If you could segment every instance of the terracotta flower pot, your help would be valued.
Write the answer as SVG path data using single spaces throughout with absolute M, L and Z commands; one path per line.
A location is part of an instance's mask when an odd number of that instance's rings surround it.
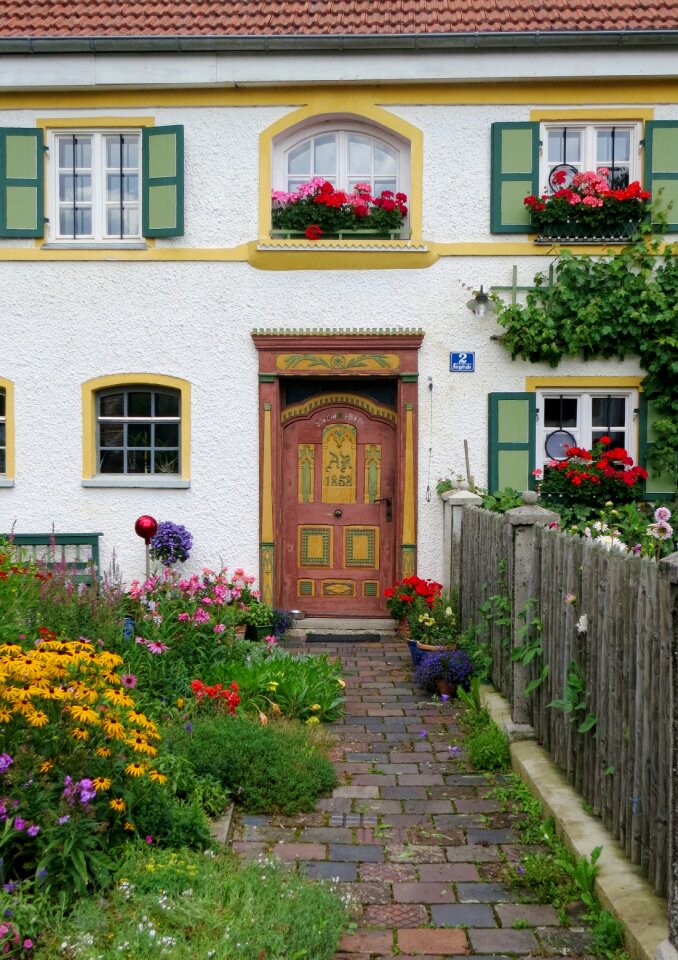
M 396 633 L 399 638 L 404 639 L 408 639 L 410 636 L 410 628 L 409 621 L 406 615 L 402 616 L 396 626 Z

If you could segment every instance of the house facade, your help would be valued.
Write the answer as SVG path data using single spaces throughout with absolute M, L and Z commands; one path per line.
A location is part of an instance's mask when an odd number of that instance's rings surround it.
M 157 17 L 154 5 L 43 4 L 17 4 L 0 28 L 0 453 L 0 530 L 101 532 L 102 566 L 115 557 L 127 580 L 143 572 L 143 545 L 132 528 L 141 513 L 183 524 L 193 533 L 195 566 L 225 564 L 258 572 L 266 600 L 317 614 L 383 614 L 383 588 L 407 572 L 440 578 L 442 567 L 441 507 L 434 488 L 440 476 L 469 471 L 479 486 L 525 488 L 535 469 L 573 440 L 585 447 L 605 432 L 642 462 L 652 438 L 652 411 L 644 404 L 638 360 L 566 360 L 557 368 L 510 360 L 491 310 L 466 306 L 480 288 L 518 299 L 557 255 L 557 247 L 536 237 L 522 198 L 546 191 L 554 169 L 611 169 L 619 184 L 638 180 L 667 203 L 678 198 L 678 16 L 671 10 L 619 32 L 609 4 L 583 26 L 566 5 L 546 23 L 544 13 L 495 13 L 476 4 L 460 16 L 445 2 L 437 15 L 385 3 L 383 24 L 369 22 L 369 3 L 264 5 L 175 3 Z M 272 229 L 270 192 L 292 193 L 315 176 L 348 193 L 361 183 L 407 197 L 402 229 L 391 235 L 343 234 L 309 239 L 301 232 Z M 667 493 L 666 478 L 650 477 L 648 494 Z M 577 248 L 598 254 L 604 247 L 592 241 Z

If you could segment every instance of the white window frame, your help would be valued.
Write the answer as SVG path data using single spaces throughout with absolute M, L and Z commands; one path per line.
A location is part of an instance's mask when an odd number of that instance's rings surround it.
M 352 118 L 333 115 L 322 120 L 296 127 L 273 141 L 272 157 L 272 189 L 288 192 L 287 157 L 289 152 L 303 141 L 319 135 L 333 133 L 338 135 L 336 189 L 348 190 L 347 147 L 349 134 L 353 133 L 382 141 L 397 153 L 396 192 L 404 192 L 409 198 L 411 165 L 409 141 L 378 125 Z
M 592 431 L 601 429 L 592 425 L 592 399 L 602 397 L 624 398 L 625 402 L 625 441 L 623 445 L 631 458 L 637 463 L 637 422 L 639 399 L 637 390 L 608 388 L 592 389 L 561 388 L 553 387 L 539 389 L 536 394 L 536 406 L 537 412 L 535 460 L 537 467 L 544 467 L 551 459 L 545 449 L 546 438 L 557 428 L 552 426 L 545 427 L 545 408 L 544 399 L 549 398 L 576 398 L 578 402 L 578 423 L 576 427 L 563 427 L 575 437 L 575 445 L 587 450 L 592 448 Z
M 145 384 L 141 381 L 139 384 L 108 387 L 97 391 L 95 395 L 96 452 L 97 477 L 164 477 L 177 478 L 181 477 L 181 462 L 182 445 L 181 441 L 182 411 L 182 392 L 176 388 Z M 147 416 L 119 415 L 102 415 L 100 408 L 101 400 L 108 396 L 122 394 L 127 398 L 129 394 L 138 392 L 156 394 L 170 394 L 177 397 L 179 411 L 177 416 L 164 416 L 153 414 Z M 177 424 L 178 442 L 177 447 L 166 448 L 157 446 L 153 441 L 149 447 L 137 447 L 128 443 L 126 427 L 132 427 L 136 424 L 150 424 L 152 428 L 151 433 L 155 436 L 154 426 L 165 424 Z M 123 426 L 123 442 L 121 447 L 105 447 L 104 450 L 121 449 L 123 457 L 123 470 L 106 472 L 100 469 L 102 450 L 100 439 L 100 427 L 107 424 Z M 153 470 L 145 472 L 133 472 L 127 470 L 127 454 L 136 450 L 145 450 L 151 454 Z M 155 457 L 157 453 L 176 449 L 176 470 L 172 471 L 155 470 Z M 128 402 L 125 398 L 125 409 Z
M 50 240 L 57 243 L 82 244 L 102 243 L 107 245 L 126 244 L 142 241 L 142 128 L 108 128 L 90 128 L 60 129 L 52 131 L 49 137 L 49 152 L 51 171 L 48 179 L 48 200 Z M 75 136 L 92 137 L 92 230 L 90 234 L 73 237 L 72 233 L 63 235 L 59 231 L 59 140 Z M 106 234 L 106 195 L 105 138 L 118 135 L 136 137 L 138 141 L 138 232 L 122 236 Z
M 595 171 L 598 165 L 596 158 L 596 131 L 616 129 L 630 132 L 629 171 L 629 182 L 641 179 L 641 153 L 642 125 L 638 123 L 612 120 L 583 123 L 579 121 L 561 120 L 541 124 L 540 134 L 541 140 L 539 174 L 539 181 L 542 193 L 552 193 L 547 180 L 553 164 L 548 162 L 548 131 L 565 128 L 583 133 L 582 142 L 581 161 L 572 164 L 581 172 L 588 171 Z

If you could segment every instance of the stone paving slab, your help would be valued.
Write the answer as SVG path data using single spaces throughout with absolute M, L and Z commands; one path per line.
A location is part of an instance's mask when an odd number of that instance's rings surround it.
M 519 834 L 490 793 L 505 778 L 468 772 L 455 703 L 434 702 L 411 687 L 409 654 L 402 643 L 386 642 L 371 645 L 315 646 L 311 651 L 341 658 L 349 708 L 344 718 L 330 727 L 336 741 L 330 752 L 341 783 L 330 796 L 319 801 L 314 812 L 293 818 L 244 816 L 236 824 L 233 849 L 246 860 L 272 854 L 312 878 L 340 880 L 340 889 L 350 897 L 356 928 L 344 935 L 334 960 L 390 960 L 397 956 L 411 960 L 511 960 L 532 956 L 554 960 L 556 956 L 590 957 L 590 935 L 571 921 L 569 927 L 560 927 L 553 907 L 523 902 L 525 892 L 503 884 L 508 864 L 539 848 L 521 844 Z

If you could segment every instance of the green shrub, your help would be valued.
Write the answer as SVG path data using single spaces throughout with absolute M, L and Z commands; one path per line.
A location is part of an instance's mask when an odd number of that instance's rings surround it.
M 135 960 L 156 956 L 171 960 L 206 960 L 211 957 L 222 960 L 330 960 L 335 955 L 345 918 L 342 902 L 327 884 L 310 881 L 272 861 L 240 865 L 229 851 L 217 851 L 212 856 L 188 851 L 159 851 L 151 848 L 131 850 L 119 868 L 116 884 L 103 901 L 93 897 L 79 901 L 70 917 L 45 936 L 35 952 L 35 960 L 52 960 L 56 957 L 85 958 L 95 957 L 99 960 Z
M 133 807 L 132 813 L 137 832 L 143 837 L 150 836 L 156 845 L 173 847 L 186 847 L 201 850 L 210 844 L 210 829 L 207 817 L 197 802 L 188 803 L 166 793 L 159 793 L 154 797 L 146 796 Z
M 510 756 L 507 738 L 494 722 L 490 722 L 476 729 L 469 737 L 466 744 L 467 755 L 470 761 L 477 770 L 487 771 L 503 770 L 509 768 Z
M 304 727 L 278 724 L 262 726 L 245 718 L 213 715 L 193 721 L 188 731 L 182 728 L 174 734 L 172 746 L 174 752 L 189 759 L 197 775 L 215 777 L 232 795 L 233 800 L 250 813 L 277 812 L 286 815 L 312 810 L 318 797 L 336 786 L 336 775 L 330 762 L 313 742 Z

